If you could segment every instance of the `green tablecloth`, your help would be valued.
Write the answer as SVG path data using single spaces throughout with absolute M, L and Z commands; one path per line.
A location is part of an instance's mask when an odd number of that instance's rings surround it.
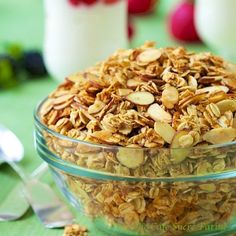
M 44 78 L 36 81 L 32 81 L 26 82 L 15 88 L 7 91 L 0 91 L 0 122 L 14 131 L 22 142 L 25 148 L 25 157 L 20 164 L 27 172 L 30 172 L 39 165 L 41 161 L 34 148 L 33 139 L 33 110 L 37 103 L 51 91 L 57 84 L 50 78 Z M 0 45 L 6 41 L 19 42 L 23 44 L 25 48 L 41 48 L 43 39 L 43 1 L 37 0 L 8 0 L 6 1 L 0 0 Z M 136 27 L 136 33 L 135 38 L 132 43 L 133 47 L 141 44 L 147 40 L 153 40 L 157 41 L 159 46 L 176 45 L 177 43 L 171 40 L 168 34 L 166 24 L 166 12 L 176 0 L 162 0 L 158 10 L 156 14 L 152 15 L 137 17 L 133 19 Z M 56 236 L 62 235 L 63 230 L 55 230 L 45 229 L 39 222 L 30 209 L 22 219 L 12 222 L 0 222 L 0 236 L 33 236 L 37 235 L 42 236 Z M 0 202 L 5 198 L 10 190 L 19 180 L 15 173 L 5 164 L 0 166 Z M 91 222 L 78 214 L 78 222 L 89 227 L 90 235 L 102 236 L 104 234 L 96 232 L 91 225 Z M 186 45 L 188 48 L 199 51 L 207 48 L 202 45 Z M 47 182 L 57 191 L 52 179 L 48 173 L 43 179 Z

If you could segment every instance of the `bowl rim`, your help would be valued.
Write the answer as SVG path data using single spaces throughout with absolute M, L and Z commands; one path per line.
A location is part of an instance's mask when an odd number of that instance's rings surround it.
M 218 172 L 211 172 L 206 174 L 198 175 L 182 175 L 176 177 L 170 176 L 160 177 L 134 176 L 130 176 L 124 175 L 92 169 L 82 167 L 71 162 L 63 160 L 57 155 L 51 151 L 47 147 L 46 155 L 42 154 L 41 158 L 45 161 L 52 167 L 59 169 L 68 174 L 82 177 L 86 177 L 95 179 L 100 180 L 107 180 L 135 182 L 182 182 L 205 181 L 209 180 L 233 178 L 236 177 L 236 170 L 232 169 Z M 42 123 L 38 114 L 42 104 L 46 101 L 47 97 L 39 103 L 35 108 L 34 113 L 35 127 L 39 127 L 58 138 L 77 143 L 92 146 L 97 148 L 110 149 L 121 148 L 125 149 L 146 150 L 171 150 L 171 148 L 135 148 L 125 147 L 114 145 L 99 144 L 93 143 L 71 138 L 67 136 L 63 135 L 52 130 Z M 210 150 L 216 148 L 228 148 L 232 145 L 236 145 L 236 141 L 222 144 L 212 145 L 202 147 L 182 148 L 176 148 L 173 150 L 196 150 Z M 37 137 L 35 138 L 37 144 L 40 145 L 42 146 L 45 145 L 37 143 Z M 37 136 L 37 132 L 35 130 L 35 136 Z M 38 148 L 36 144 L 36 149 Z

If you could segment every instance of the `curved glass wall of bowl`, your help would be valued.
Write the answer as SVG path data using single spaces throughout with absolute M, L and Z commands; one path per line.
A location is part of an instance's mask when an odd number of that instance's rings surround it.
M 197 30 L 200 36 L 205 43 L 211 48 L 217 51 L 221 55 L 227 59 L 232 61 L 236 61 L 236 47 L 235 43 L 236 39 L 236 14 L 235 16 L 236 1 L 232 0 L 223 1 L 219 0 L 211 0 L 207 1 L 201 0 L 196 0 L 196 10 L 195 19 Z
M 64 136 L 46 127 L 40 120 L 38 116 L 38 109 L 35 113 L 35 129 L 36 147 L 40 157 L 50 165 L 56 183 L 70 202 L 81 212 L 81 205 L 84 214 L 91 217 L 97 227 L 109 233 L 128 235 L 184 235 L 222 235 L 236 230 L 235 220 L 236 196 L 236 161 L 235 157 L 236 147 L 236 142 L 202 147 L 184 148 L 127 148 L 118 146 L 95 144 L 82 141 Z

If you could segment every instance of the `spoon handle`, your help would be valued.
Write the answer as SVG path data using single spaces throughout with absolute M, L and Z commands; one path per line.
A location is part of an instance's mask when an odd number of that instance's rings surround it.
M 29 177 L 27 177 L 27 175 L 22 169 L 19 165 L 14 162 L 7 162 L 15 171 L 20 177 L 23 181 L 23 182 L 27 182 L 27 181 Z
M 5 199 L 1 202 L 0 207 L 0 221 L 11 221 L 16 220 L 22 217 L 28 209 L 29 208 L 29 204 L 24 196 L 22 192 L 23 184 L 24 183 L 20 182 L 9 192 Z
M 36 215 L 46 228 L 60 228 L 73 223 L 74 217 L 66 204 L 62 202 L 54 192 L 48 185 L 38 181 L 37 179 L 32 179 L 25 184 L 24 193 L 28 201 L 32 207 Z
M 46 171 L 48 170 L 48 164 L 45 162 L 44 162 L 39 166 L 32 172 L 30 176 L 31 178 L 35 178 L 40 179 L 45 172 Z
M 9 165 L 17 172 L 24 182 L 24 186 L 23 191 L 25 196 L 32 208 L 34 212 L 41 222 L 47 228 L 59 228 L 72 223 L 74 219 L 74 217 L 65 203 L 61 201 L 51 188 L 46 184 L 41 182 L 37 179 L 35 179 L 28 177 L 18 164 L 14 162 L 10 162 Z
M 22 178 L 24 185 L 23 192 L 27 200 L 31 206 L 34 212 L 39 219 L 43 224 L 46 228 L 59 228 L 69 224 L 73 223 L 74 217 L 66 204 L 59 199 L 58 197 L 50 187 L 50 186 L 46 184 L 41 182 L 37 179 L 28 177 L 18 164 L 14 162 L 7 162 L 18 174 Z
M 15 171 L 21 178 L 24 182 L 26 182 L 30 179 L 35 178 L 39 179 L 45 172 L 48 168 L 48 167 L 47 163 L 44 162 L 31 173 L 29 177 L 22 169 L 19 165 L 14 162 L 10 162 L 10 164 L 8 161 L 8 163 Z
M 0 221 L 10 221 L 15 220 L 23 216 L 28 209 L 29 208 L 29 204 L 22 192 L 23 187 L 23 183 L 21 182 L 20 182 L 12 189 L 5 199 L 1 202 L 0 207 Z M 40 178 L 45 172 L 48 168 L 47 164 L 46 163 L 42 163 L 39 167 L 34 170 L 30 176 L 32 178 Z

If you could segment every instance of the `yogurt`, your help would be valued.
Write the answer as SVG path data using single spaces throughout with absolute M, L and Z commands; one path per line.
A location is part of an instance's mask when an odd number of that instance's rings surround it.
M 93 65 L 97 62 L 103 60 L 117 49 L 127 47 L 127 17 L 126 0 L 120 0 L 112 4 L 106 4 L 100 1 L 99 1 L 94 4 L 89 6 L 82 4 L 75 6 L 71 5 L 68 0 L 44 0 L 45 6 L 45 27 L 44 50 L 44 57 L 45 63 L 50 74 L 57 80 L 63 80 L 66 76 L 86 68 Z
M 236 0 L 196 0 L 196 10 L 195 19 L 197 30 L 199 34 L 205 43 L 212 48 L 217 50 L 221 55 L 228 59 L 232 60 L 236 60 L 236 12 L 235 14 L 236 6 Z

